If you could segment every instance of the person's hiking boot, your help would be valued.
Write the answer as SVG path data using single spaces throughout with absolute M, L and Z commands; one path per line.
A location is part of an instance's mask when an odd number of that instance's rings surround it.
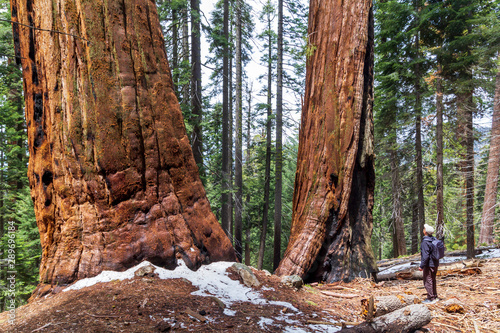
M 438 298 L 434 298 L 436 299 L 427 299 L 422 302 L 424 304 L 433 304 L 439 301 L 440 299 Z

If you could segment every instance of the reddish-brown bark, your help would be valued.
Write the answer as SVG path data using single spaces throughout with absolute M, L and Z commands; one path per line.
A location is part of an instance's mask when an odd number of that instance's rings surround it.
M 500 164 L 500 65 L 496 75 L 496 83 L 494 101 L 494 108 L 493 112 L 491 133 L 490 148 L 488 164 L 486 185 L 481 224 L 479 240 L 479 243 L 491 244 L 494 242 L 493 231 L 495 219 L 495 213 L 498 184 L 498 176 Z
M 353 2 L 344 2 L 312 0 L 310 5 L 309 24 L 309 40 L 305 98 L 303 108 L 293 207 L 292 228 L 289 245 L 277 270 L 278 274 L 297 274 L 307 278 L 331 281 L 343 279 L 348 280 L 358 276 L 368 276 L 376 267 L 370 243 L 372 228 L 372 216 L 374 180 L 373 163 L 373 121 L 372 117 L 373 53 L 373 29 L 372 4 L 370 0 L 357 0 Z
M 107 1 L 27 1 L 11 0 L 14 31 L 17 52 L 22 57 L 30 156 L 28 173 L 43 250 L 40 272 L 41 283 L 63 284 L 97 274 L 103 270 L 123 270 L 144 260 L 172 269 L 180 257 L 193 269 L 208 261 L 235 260 L 234 250 L 211 211 L 202 185 L 185 130 L 178 102 L 175 96 L 154 1 L 142 0 Z M 36 30 L 26 25 L 59 32 Z

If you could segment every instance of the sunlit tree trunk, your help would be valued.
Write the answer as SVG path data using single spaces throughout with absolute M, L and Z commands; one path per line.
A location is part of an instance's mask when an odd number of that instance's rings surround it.
M 277 68 L 277 81 L 276 104 L 276 141 L 275 164 L 275 196 L 274 229 L 274 245 L 273 266 L 273 270 L 276 270 L 281 260 L 281 230 L 282 208 L 282 171 L 283 167 L 282 138 L 282 131 L 283 123 L 282 119 L 283 107 L 283 0 L 278 0 L 278 13 Z
M 40 282 L 63 285 L 78 279 L 96 275 L 103 270 L 124 270 L 144 260 L 169 268 L 176 267 L 178 259 L 183 259 L 190 268 L 197 268 L 201 264 L 219 260 L 236 260 L 234 250 L 210 209 L 193 156 L 178 102 L 175 96 L 155 2 L 143 0 L 109 1 L 27 1 L 11 0 L 13 21 L 21 23 L 13 25 L 16 52 L 22 57 L 30 158 L 28 173 L 43 250 L 40 271 Z M 53 32 L 32 29 L 27 26 L 59 31 Z
M 457 132 L 462 146 L 463 152 L 461 157 L 460 166 L 462 174 L 464 178 L 465 192 L 465 226 L 467 237 L 467 258 L 474 258 L 475 237 L 474 239 L 474 218 L 473 214 L 474 208 L 474 152 L 473 113 L 473 95 L 472 91 L 465 91 L 457 94 L 456 101 L 457 106 L 458 128 Z
M 494 242 L 493 232 L 495 219 L 495 213 L 498 184 L 498 178 L 500 162 L 500 65 L 496 75 L 496 82 L 491 133 L 490 148 L 487 173 L 487 177 L 481 224 L 479 243 L 490 244 Z
M 279 275 L 297 274 L 307 278 L 327 281 L 348 280 L 361 276 L 367 277 L 377 268 L 371 246 L 373 195 L 374 191 L 373 146 L 373 117 L 372 113 L 373 85 L 373 23 L 372 4 L 370 0 L 357 0 L 352 2 L 336 3 L 329 1 L 312 0 L 310 5 L 306 86 L 299 138 L 299 147 L 293 205 L 292 227 L 289 244 L 277 271 Z
M 423 173 L 422 150 L 422 137 L 421 133 L 422 123 L 422 111 L 421 88 L 422 73 L 418 60 L 415 65 L 415 110 L 416 114 L 415 121 L 415 149 L 416 155 L 415 159 L 416 167 L 416 179 L 417 201 L 417 211 L 418 223 L 420 231 L 419 234 L 422 236 L 425 220 L 425 211 L 423 187 Z M 418 31 L 415 37 L 415 45 L 417 56 L 417 61 L 420 56 L 419 45 L 420 47 L 420 41 Z
M 267 92 L 267 103 L 266 107 L 267 111 L 266 118 L 266 150 L 264 183 L 264 203 L 262 217 L 261 232 L 257 268 L 262 269 L 264 257 L 266 239 L 267 235 L 269 209 L 270 205 L 271 156 L 271 145 L 272 105 L 272 47 L 271 24 L 271 13 L 266 12 L 268 29 L 267 35 L 268 39 L 267 43 L 268 49 L 268 55 Z
M 444 236 L 444 190 L 443 167 L 443 94 L 441 74 L 441 67 L 438 63 L 438 75 L 436 79 L 436 156 L 436 208 L 437 212 L 436 231 L 436 237 L 440 239 Z
M 192 70 L 191 83 L 191 100 L 192 112 L 194 123 L 191 143 L 195 161 L 200 171 L 203 172 L 203 153 L 202 120 L 202 95 L 201 72 L 201 43 L 200 4 L 200 0 L 191 0 L 191 66 Z

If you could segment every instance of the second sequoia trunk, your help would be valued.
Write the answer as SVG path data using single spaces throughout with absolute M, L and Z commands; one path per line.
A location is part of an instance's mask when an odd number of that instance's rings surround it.
M 353 2 L 340 2 L 312 0 L 310 5 L 308 53 L 305 97 L 302 115 L 293 207 L 292 227 L 289 245 L 277 270 L 280 275 L 297 274 L 309 280 L 321 280 L 329 282 L 340 280 L 350 280 L 358 276 L 367 277 L 377 268 L 371 248 L 373 193 L 374 189 L 372 100 L 373 96 L 373 27 L 372 4 L 370 0 L 357 0 Z
M 110 1 L 27 1 L 11 0 L 13 25 L 16 53 L 22 60 L 30 157 L 28 173 L 43 250 L 40 271 L 40 282 L 60 285 L 97 274 L 103 270 L 123 270 L 145 260 L 167 268 L 175 268 L 177 259 L 182 258 L 190 268 L 196 268 L 203 263 L 220 260 L 235 260 L 234 250 L 211 211 L 188 140 L 178 102 L 175 96 L 154 1 L 140 0 Z

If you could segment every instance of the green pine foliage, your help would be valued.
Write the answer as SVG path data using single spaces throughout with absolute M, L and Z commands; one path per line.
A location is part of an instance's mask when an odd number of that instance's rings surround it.
M 396 149 L 400 179 L 400 194 L 402 203 L 407 247 L 411 244 L 410 234 L 415 202 L 414 184 L 415 180 L 415 157 L 413 119 L 416 113 L 414 101 L 415 62 L 419 63 L 424 79 L 421 83 L 422 109 L 422 137 L 425 214 L 425 223 L 434 224 L 437 218 L 436 207 L 435 84 L 437 76 L 441 76 L 444 89 L 444 207 L 445 239 L 448 249 L 466 249 L 465 218 L 465 190 L 462 175 L 457 167 L 464 151 L 457 134 L 456 94 L 470 88 L 474 91 L 475 121 L 488 118 L 491 113 L 499 43 L 498 24 L 499 2 L 457 1 L 394 1 L 375 1 L 376 44 L 375 57 L 375 95 L 374 110 L 376 154 L 376 183 L 374 212 L 374 229 L 372 243 L 378 258 L 392 257 L 392 199 L 389 160 L 389 149 Z M 486 174 L 488 141 L 480 139 L 488 136 L 483 126 L 475 125 L 475 149 L 476 153 L 474 223 L 478 234 L 481 216 Z M 443 72 L 438 72 L 437 65 L 440 61 Z M 416 45 L 416 35 L 419 39 Z
M 12 38 L 12 28 L 10 22 L 0 21 L 0 28 L 0 310 L 6 310 L 8 293 L 15 295 L 15 302 L 16 306 L 24 304 L 38 283 L 38 272 L 40 261 L 41 249 L 32 200 L 29 191 L 27 175 L 27 138 L 24 117 L 24 101 L 22 93 L 22 82 L 21 69 L 17 66 L 13 51 Z M 10 20 L 9 1 L 0 1 L 0 17 L 4 20 Z M 6 286 L 10 285 L 7 278 L 15 274 L 15 290 L 11 290 Z

